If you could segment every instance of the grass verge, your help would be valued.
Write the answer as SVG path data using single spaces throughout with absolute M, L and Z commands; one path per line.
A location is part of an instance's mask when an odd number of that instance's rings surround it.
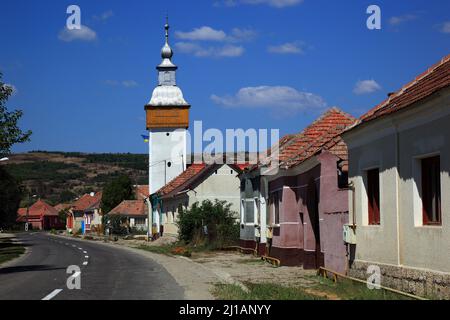
M 19 244 L 14 243 L 8 238 L 3 238 L 5 239 L 0 239 L 0 264 L 1 264 L 16 258 L 20 256 L 21 254 L 25 253 L 25 248 Z
M 384 290 L 369 290 L 365 285 L 344 279 L 336 283 L 330 280 L 319 277 L 311 277 L 310 280 L 315 280 L 316 284 L 309 287 L 290 287 L 272 283 L 263 283 L 259 284 L 251 283 L 244 283 L 250 291 L 245 293 L 238 285 L 220 284 L 216 284 L 212 295 L 221 300 L 411 300 L 408 297 Z
M 197 246 L 187 245 L 182 242 L 179 242 L 171 244 L 150 246 L 148 245 L 140 245 L 136 247 L 136 248 L 154 253 L 160 254 L 171 255 L 180 255 L 188 257 L 191 257 L 193 252 L 194 253 L 207 252 L 218 251 L 218 249 L 212 246 L 206 246 L 201 245 Z

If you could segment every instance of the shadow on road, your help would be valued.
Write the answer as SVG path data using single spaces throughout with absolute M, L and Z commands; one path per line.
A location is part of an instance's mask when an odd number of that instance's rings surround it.
M 54 267 L 47 265 L 29 265 L 25 266 L 18 266 L 8 267 L 0 269 L 0 274 L 8 274 L 21 272 L 38 271 L 59 270 L 65 270 L 65 268 L 59 267 Z

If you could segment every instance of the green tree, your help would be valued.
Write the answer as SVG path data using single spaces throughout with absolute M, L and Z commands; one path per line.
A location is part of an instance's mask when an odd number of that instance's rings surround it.
M 135 199 L 133 184 L 130 178 L 125 175 L 121 175 L 113 180 L 104 187 L 102 196 L 101 207 L 103 214 L 106 214 L 119 204 L 124 200 L 131 200 Z
M 65 190 L 60 193 L 59 200 L 62 203 L 67 203 L 73 201 L 76 197 L 76 195 L 72 192 L 69 190 Z
M 0 155 L 9 153 L 12 146 L 17 143 L 22 143 L 28 141 L 31 135 L 31 131 L 23 132 L 18 126 L 18 122 L 24 113 L 20 110 L 9 112 L 6 107 L 6 103 L 9 97 L 12 95 L 13 91 L 12 87 L 2 82 L 2 73 L 0 73 Z
M 67 209 L 63 209 L 58 212 L 58 216 L 61 223 L 65 225 L 66 223 L 67 217 L 69 210 L 69 208 L 65 208 Z
M 0 166 L 0 227 L 8 229 L 12 227 L 16 223 L 17 213 L 21 199 L 22 195 L 22 191 L 16 180 L 4 169 Z

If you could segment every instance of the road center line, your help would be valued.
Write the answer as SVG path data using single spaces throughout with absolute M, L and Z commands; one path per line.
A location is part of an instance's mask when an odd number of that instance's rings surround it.
M 56 289 L 42 299 L 43 300 L 51 300 L 53 298 L 63 290 L 61 289 Z

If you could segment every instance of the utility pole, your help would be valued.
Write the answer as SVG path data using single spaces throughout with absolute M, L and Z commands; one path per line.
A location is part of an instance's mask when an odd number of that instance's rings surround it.
M 28 231 L 29 229 L 29 214 L 30 198 L 30 192 L 31 191 L 27 190 L 28 200 L 27 198 L 27 203 L 26 218 L 25 231 Z M 31 196 L 34 198 L 37 196 L 35 195 Z

